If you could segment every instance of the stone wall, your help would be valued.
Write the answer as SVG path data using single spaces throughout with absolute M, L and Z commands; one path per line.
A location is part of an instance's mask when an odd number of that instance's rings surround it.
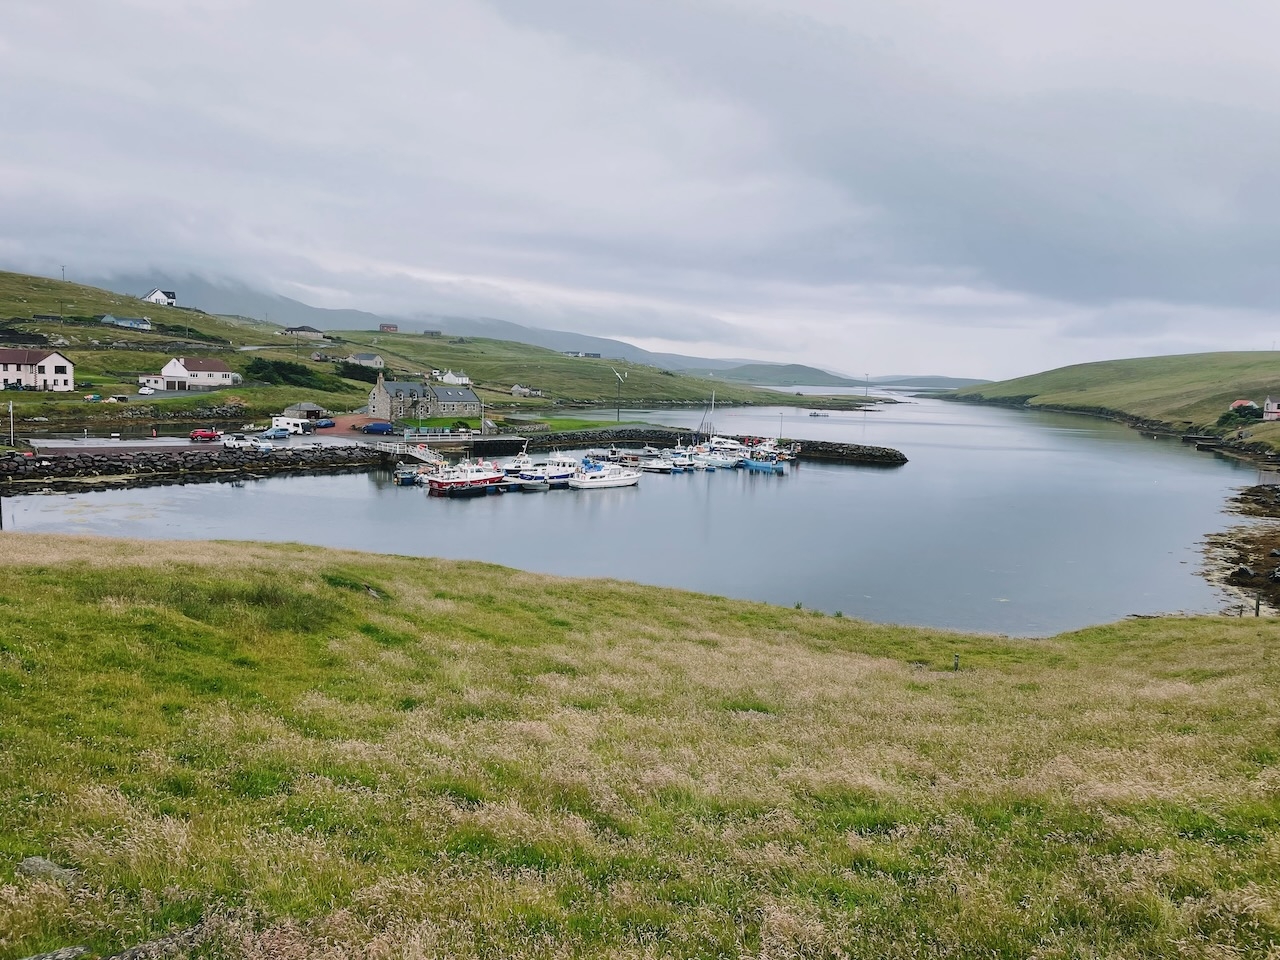
M 382 463 L 382 455 L 372 449 L 350 446 L 328 446 L 305 448 L 284 448 L 269 452 L 234 450 L 211 446 L 168 451 L 98 454 L 85 453 L 69 456 L 30 457 L 11 455 L 0 457 L 0 494 L 12 495 L 50 490 L 61 491 L 99 487 L 120 487 L 242 479 L 246 477 L 293 473 L 314 473 L 369 469 Z

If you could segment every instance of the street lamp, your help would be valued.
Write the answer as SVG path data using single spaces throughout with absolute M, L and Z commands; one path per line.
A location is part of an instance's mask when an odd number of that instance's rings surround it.
M 610 369 L 613 371 L 618 382 L 617 391 L 616 422 L 620 422 L 620 397 L 621 389 L 624 379 L 624 375 L 619 374 L 617 370 L 611 367 Z

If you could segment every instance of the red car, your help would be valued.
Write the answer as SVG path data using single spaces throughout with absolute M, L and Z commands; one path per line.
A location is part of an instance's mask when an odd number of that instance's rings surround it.
M 221 436 L 220 432 L 211 428 L 196 428 L 189 435 L 190 439 L 194 441 L 215 441 Z

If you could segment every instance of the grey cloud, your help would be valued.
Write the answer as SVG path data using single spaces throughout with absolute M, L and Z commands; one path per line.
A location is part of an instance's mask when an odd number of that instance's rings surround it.
M 1222 317 L 1270 317 L 1280 303 L 1280 115 L 1269 96 L 1280 76 L 1265 40 L 1280 23 L 1274 6 L 1242 2 L 1204 22 L 1191 0 L 1137 0 L 1120 8 L 1097 0 L 1051 9 L 1004 0 L 902 4 L 808 0 L 694 0 L 676 5 L 623 0 L 468 0 L 278 3 L 9 0 L 0 37 L 0 261 L 49 273 L 68 262 L 83 275 L 148 267 L 231 276 L 289 295 L 388 313 L 477 313 L 584 332 L 839 366 L 831 352 L 881 356 L 880 368 L 949 362 L 954 373 L 1026 372 L 1067 351 L 1080 356 L 1214 344 Z M 145 57 L 119 55 L 157 34 Z

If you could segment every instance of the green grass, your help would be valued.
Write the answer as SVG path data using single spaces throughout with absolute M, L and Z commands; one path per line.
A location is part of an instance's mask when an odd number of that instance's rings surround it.
M 1259 351 L 1180 355 L 1110 361 L 1075 365 L 1016 379 L 957 390 L 954 397 L 980 398 L 1090 411 L 1109 411 L 1168 424 L 1178 429 L 1209 430 L 1234 399 L 1253 399 L 1261 406 L 1267 395 L 1280 396 L 1280 352 Z M 1249 426 L 1250 438 L 1280 448 L 1280 422 Z
M 705 957 L 1130 956 L 1266 956 L 1280 944 L 1280 775 L 1275 695 L 1280 679 L 1273 620 L 1202 619 L 1130 621 L 1036 642 L 902 628 L 615 582 L 558 580 L 481 564 L 374 556 L 285 545 L 175 544 L 4 534 L 0 613 L 0 959 L 82 943 L 103 955 L 206 918 L 204 956 Z M 81 872 L 73 885 L 18 876 L 16 862 L 40 854 Z

